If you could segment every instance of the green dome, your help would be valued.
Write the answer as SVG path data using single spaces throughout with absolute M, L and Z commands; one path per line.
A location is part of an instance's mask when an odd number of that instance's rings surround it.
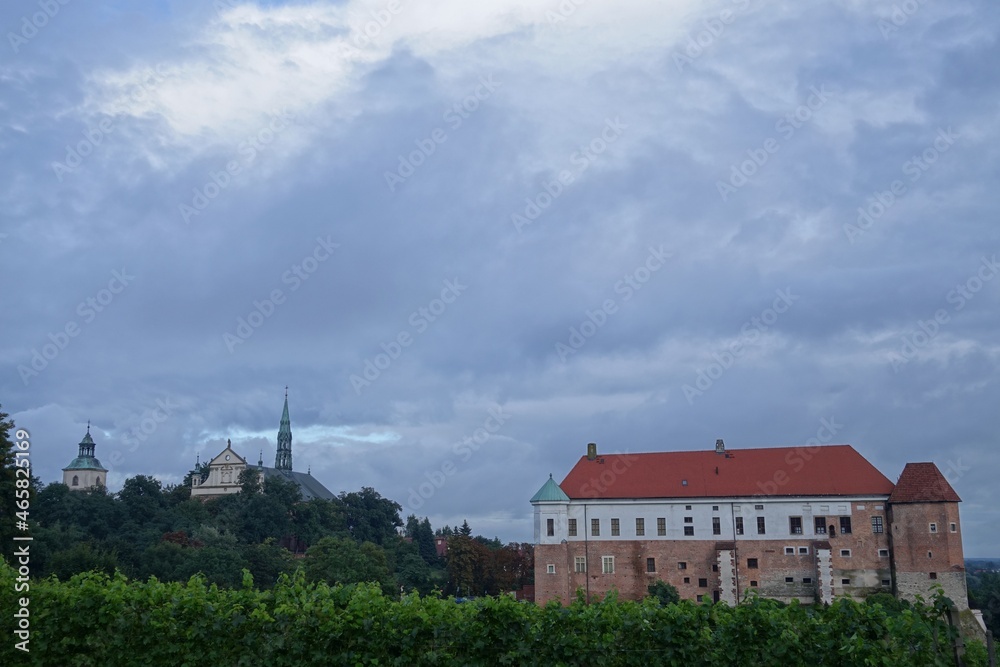
M 552 478 L 550 473 L 550 477 L 534 496 L 530 500 L 531 503 L 540 502 L 568 502 L 570 498 Z
M 88 456 L 83 456 L 81 457 L 77 457 L 65 468 L 62 470 L 88 470 L 86 469 L 99 470 L 105 472 L 107 471 L 96 457 Z

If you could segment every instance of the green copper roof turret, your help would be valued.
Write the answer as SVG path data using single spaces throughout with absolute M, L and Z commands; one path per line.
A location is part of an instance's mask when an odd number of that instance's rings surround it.
M 87 433 L 79 444 L 78 455 L 64 470 L 85 470 L 89 469 L 107 472 L 95 455 L 95 444 L 90 434 L 90 426 L 88 421 Z
M 291 450 L 292 440 L 286 387 L 284 406 L 279 428 L 277 439 L 277 449 L 274 469 L 292 471 L 292 454 Z
M 570 498 L 553 479 L 551 473 L 549 478 L 531 499 L 530 503 L 543 502 L 568 502 Z

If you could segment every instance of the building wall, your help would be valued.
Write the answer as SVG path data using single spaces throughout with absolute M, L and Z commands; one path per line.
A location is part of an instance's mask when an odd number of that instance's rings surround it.
M 719 599 L 742 598 L 751 590 L 765 597 L 806 602 L 833 595 L 863 595 L 876 590 L 892 590 L 886 497 L 830 497 L 710 499 L 612 500 L 535 503 L 535 516 L 537 600 L 542 603 L 555 596 L 567 602 L 578 588 L 586 590 L 589 577 L 590 593 L 603 596 L 614 587 L 624 597 L 636 599 L 647 594 L 647 586 L 660 578 L 675 586 L 684 598 L 713 597 L 718 590 Z M 589 576 L 575 572 L 575 558 L 582 557 L 589 553 Z M 602 556 L 615 558 L 615 574 L 603 574 Z M 841 517 L 850 520 L 851 533 L 841 533 Z M 800 518 L 801 533 L 793 532 L 790 517 Z M 830 548 L 820 560 L 817 545 L 821 542 Z M 654 558 L 656 572 L 647 572 L 647 558 Z M 643 535 L 637 535 L 636 518 L 643 518 Z M 665 519 L 666 534 L 659 536 L 658 521 Z M 880 519 L 881 532 L 875 532 L 872 516 Z M 737 517 L 743 519 L 743 532 L 737 534 Z M 758 533 L 758 518 L 764 519 L 764 534 Z M 576 519 L 576 535 L 570 533 L 570 519 Z M 816 517 L 822 517 L 823 531 L 817 531 Z M 599 535 L 594 535 L 592 521 L 598 520 Z M 827 591 L 820 590 L 821 577 L 825 577 Z M 617 535 L 613 533 L 613 519 L 618 519 Z M 757 559 L 757 568 L 751 568 L 749 559 Z M 556 574 L 550 574 L 548 565 L 555 565 Z M 686 535 L 685 528 L 691 528 L 695 535 Z M 717 533 L 712 519 L 719 519 Z M 549 536 L 549 519 L 553 529 Z
M 63 470 L 63 483 L 67 485 L 72 490 L 87 490 L 98 486 L 102 486 L 106 485 L 106 475 L 107 471 L 103 471 L 91 469 L 83 470 Z M 75 486 L 71 483 L 75 475 L 79 484 Z
M 967 608 L 968 601 L 965 574 L 961 524 L 959 518 L 958 504 L 953 502 L 893 504 L 891 508 L 892 521 L 893 555 L 896 578 L 896 592 L 899 597 L 912 600 L 918 595 L 926 599 L 932 596 L 935 585 L 940 585 L 946 595 L 962 609 Z M 933 523 L 936 532 L 930 531 Z

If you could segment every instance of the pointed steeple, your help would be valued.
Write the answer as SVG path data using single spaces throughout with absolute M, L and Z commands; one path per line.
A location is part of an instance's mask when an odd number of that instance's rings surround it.
M 277 437 L 277 449 L 274 469 L 292 471 L 292 436 L 290 428 L 290 421 L 288 407 L 287 385 L 286 385 L 284 406 Z

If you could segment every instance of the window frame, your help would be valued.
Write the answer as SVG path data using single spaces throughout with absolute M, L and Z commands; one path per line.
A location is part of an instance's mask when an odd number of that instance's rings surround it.
M 610 555 L 603 555 L 602 558 L 602 574 L 615 574 L 615 557 Z M 610 565 L 610 572 L 609 569 L 609 563 Z
M 644 536 L 645 534 L 644 518 L 638 516 L 635 520 L 635 532 L 636 536 Z
M 577 518 L 568 518 L 568 537 L 576 537 L 578 528 L 577 527 Z
M 591 518 L 591 536 L 596 537 L 600 536 L 600 518 Z
M 620 536 L 620 522 L 619 518 L 611 518 L 610 520 L 611 524 L 610 529 L 610 536 Z
M 553 537 L 555 534 L 555 522 L 554 518 L 546 518 L 546 537 Z

